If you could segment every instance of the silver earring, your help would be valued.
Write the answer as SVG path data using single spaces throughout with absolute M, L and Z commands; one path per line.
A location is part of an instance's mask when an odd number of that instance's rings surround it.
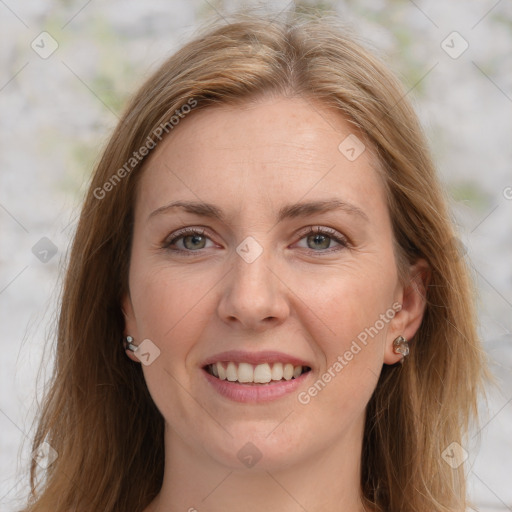
M 129 336 L 126 336 L 125 340 L 126 344 L 126 349 L 131 351 L 134 352 L 139 348 L 131 342 L 135 341 L 134 340 L 133 337 Z
M 393 342 L 393 350 L 395 354 L 401 354 L 402 356 L 400 363 L 403 364 L 405 357 L 408 356 L 409 352 L 409 345 L 406 339 L 402 336 L 398 336 Z

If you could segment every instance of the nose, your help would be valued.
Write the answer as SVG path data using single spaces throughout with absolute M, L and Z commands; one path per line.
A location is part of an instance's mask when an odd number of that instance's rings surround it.
M 289 289 L 279 275 L 274 258 L 270 257 L 270 251 L 265 249 L 255 261 L 247 262 L 238 253 L 234 253 L 232 271 L 228 273 L 223 281 L 224 288 L 218 306 L 218 314 L 222 321 L 233 327 L 261 332 L 283 323 L 289 315 L 290 311 L 287 295 Z

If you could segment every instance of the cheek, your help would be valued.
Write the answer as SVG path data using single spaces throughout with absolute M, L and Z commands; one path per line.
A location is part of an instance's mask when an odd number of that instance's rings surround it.
M 145 265 L 134 264 L 133 278 L 131 282 L 131 294 L 140 334 L 155 341 L 167 345 L 169 339 L 174 339 L 186 324 L 188 329 L 196 329 L 201 318 L 206 319 L 205 308 L 208 304 L 205 295 L 213 286 L 210 279 L 195 272 L 173 268 L 166 263 L 153 265 L 149 262 Z
M 178 270 L 165 263 L 137 265 L 135 260 L 131 289 L 137 325 L 141 338 L 148 338 L 160 349 L 160 355 L 151 365 L 142 367 L 146 383 L 153 400 L 165 418 L 182 417 L 189 417 L 191 404 L 189 392 L 185 391 L 192 389 L 194 375 L 187 364 L 189 355 L 200 338 L 206 324 L 213 313 L 212 301 L 208 299 L 208 291 L 213 288 L 215 280 L 191 271 Z
M 337 277 L 325 282 L 323 287 L 309 287 L 308 298 L 308 304 L 318 312 L 318 316 L 327 328 L 323 330 L 330 334 L 326 338 L 327 345 L 326 353 L 339 355 L 349 348 L 352 340 L 359 339 L 364 342 L 364 334 L 371 330 L 374 338 L 383 338 L 388 326 L 389 321 L 382 322 L 381 317 L 392 308 L 396 277 L 394 272 L 384 268 L 380 265 L 365 265 L 365 268 L 350 269 L 346 268 L 337 273 Z M 372 328 L 376 326 L 378 333 Z
M 396 277 L 393 265 L 393 258 L 388 259 L 383 254 L 380 259 L 366 259 L 367 264 L 351 268 L 347 267 L 338 273 L 338 277 L 325 283 L 323 289 L 318 289 L 310 295 L 310 303 L 319 309 L 318 316 L 328 328 L 321 331 L 327 333 L 316 340 L 325 358 L 325 367 L 321 368 L 315 384 L 302 395 L 300 403 L 308 403 L 315 415 L 328 415 L 332 422 L 339 422 L 341 414 L 345 419 L 358 417 L 364 410 L 375 388 L 383 365 L 386 335 L 394 312 L 392 308 Z
M 298 396 L 299 410 L 313 417 L 322 417 L 322 427 L 326 436 L 329 429 L 326 425 L 350 425 L 363 413 L 377 384 L 384 360 L 385 340 L 390 321 L 394 314 L 392 307 L 394 284 L 392 275 L 367 269 L 366 273 L 346 273 L 333 284 L 310 295 L 309 304 L 317 308 L 318 316 L 322 321 L 316 320 L 317 326 L 324 325 L 329 329 L 321 329 L 325 334 L 315 340 L 324 356 L 325 364 L 319 371 L 311 385 L 304 393 Z

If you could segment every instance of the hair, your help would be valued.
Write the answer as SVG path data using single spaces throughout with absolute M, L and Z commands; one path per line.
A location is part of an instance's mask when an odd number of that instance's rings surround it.
M 100 510 L 104 512 L 142 511 L 161 489 L 164 469 L 164 420 L 148 392 L 141 367 L 127 358 L 121 344 L 124 326 L 120 300 L 127 291 L 136 188 L 147 157 L 140 150 L 158 135 L 172 136 L 173 116 L 218 105 L 236 105 L 266 94 L 286 95 L 319 101 L 338 112 L 363 137 L 375 156 L 384 179 L 393 232 L 399 276 L 405 280 L 407 266 L 422 257 L 430 264 L 424 318 L 411 343 L 411 351 L 404 365 L 385 366 L 367 407 L 361 463 L 361 495 L 364 502 L 378 511 L 409 512 L 463 512 L 468 506 L 463 465 L 453 470 L 440 454 L 453 442 L 463 445 L 472 421 L 477 419 L 477 404 L 487 373 L 484 355 L 476 332 L 474 290 L 466 260 L 457 252 L 456 235 L 423 132 L 401 84 L 378 58 L 353 37 L 331 16 L 306 15 L 291 11 L 278 18 L 238 14 L 231 23 L 209 26 L 162 64 L 132 98 L 96 166 L 73 241 L 60 306 L 54 368 L 44 399 L 33 443 L 34 451 L 46 440 L 59 456 L 42 474 L 35 460 L 30 465 L 30 495 L 24 512 L 60 512 Z

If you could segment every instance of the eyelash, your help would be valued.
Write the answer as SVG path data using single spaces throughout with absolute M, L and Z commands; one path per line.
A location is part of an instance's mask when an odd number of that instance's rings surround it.
M 351 247 L 351 246 L 347 238 L 331 228 L 315 226 L 316 227 L 309 227 L 299 234 L 301 240 L 309 236 L 318 234 L 327 236 L 336 242 L 340 244 L 341 247 L 331 248 L 324 250 L 318 251 L 311 249 L 305 249 L 311 252 L 321 255 L 339 251 Z M 171 248 L 177 241 L 187 236 L 205 236 L 210 239 L 207 235 L 205 228 L 184 228 L 172 234 L 172 238 L 168 239 L 163 243 L 162 248 L 173 252 L 188 256 L 192 256 L 196 253 L 198 253 L 203 249 L 199 249 L 195 251 L 190 250 L 176 249 Z

